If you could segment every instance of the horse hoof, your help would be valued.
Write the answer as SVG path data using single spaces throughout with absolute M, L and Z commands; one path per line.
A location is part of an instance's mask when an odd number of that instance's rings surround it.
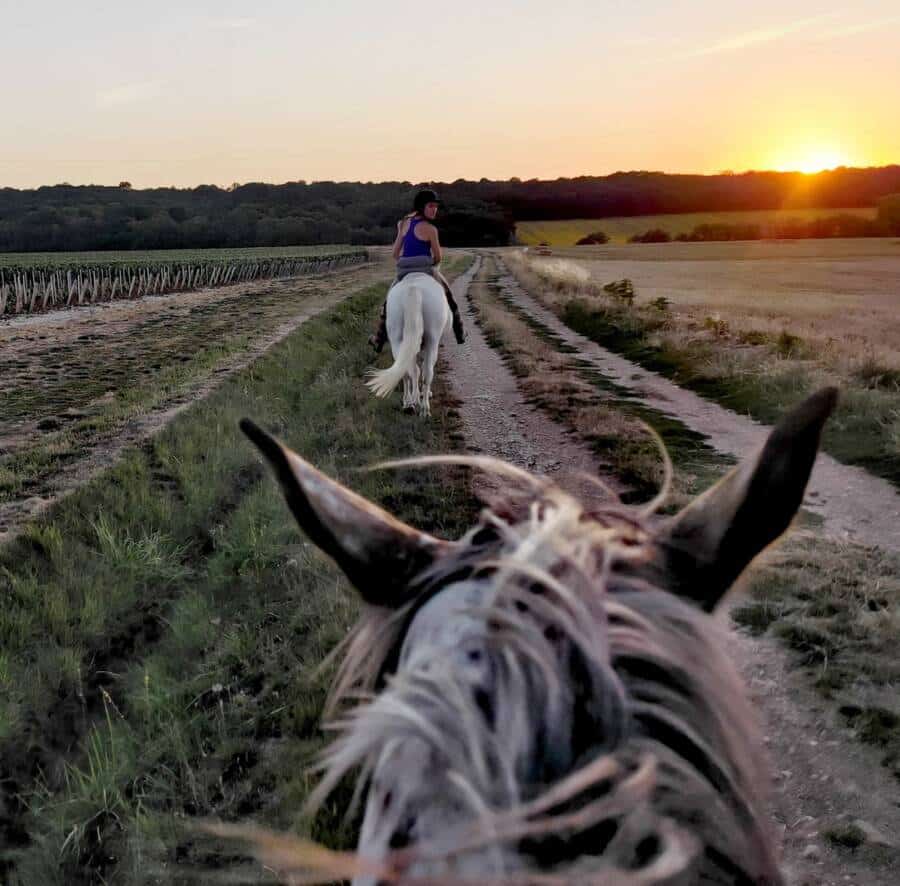
M 411 405 L 407 405 L 402 408 L 403 413 L 408 414 L 414 414 L 416 411 L 415 407 Z

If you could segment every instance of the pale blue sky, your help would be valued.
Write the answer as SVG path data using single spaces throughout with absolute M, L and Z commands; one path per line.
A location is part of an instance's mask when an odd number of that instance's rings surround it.
M 187 3 L 158 0 L 153 8 L 105 2 L 0 2 L 0 82 L 4 82 L 0 169 L 0 186 L 131 181 L 137 186 L 304 179 L 421 180 L 490 177 L 552 177 L 642 168 L 684 171 L 900 162 L 900 4 L 895 0 L 864 0 L 853 6 L 759 0 L 749 9 L 723 3 L 634 0 L 627 4 L 583 0 L 422 3 L 327 2 Z

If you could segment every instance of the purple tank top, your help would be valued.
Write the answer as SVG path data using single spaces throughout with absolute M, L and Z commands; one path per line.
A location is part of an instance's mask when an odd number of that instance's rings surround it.
M 409 228 L 404 236 L 401 257 L 431 256 L 431 245 L 430 241 L 424 241 L 418 238 L 414 235 L 414 231 L 418 223 L 424 220 L 421 218 L 413 218 L 410 222 Z

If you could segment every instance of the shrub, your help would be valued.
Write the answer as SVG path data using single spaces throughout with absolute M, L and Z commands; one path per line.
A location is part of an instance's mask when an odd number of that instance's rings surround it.
M 635 292 L 632 281 L 626 278 L 621 280 L 611 282 L 603 286 L 603 290 L 608 294 L 625 303 L 630 306 L 633 302 L 635 297 Z
M 877 217 L 879 225 L 883 227 L 885 232 L 891 235 L 896 235 L 900 234 L 900 193 L 886 196 L 879 201 L 878 206 L 878 215 Z
M 641 234 L 635 234 L 630 237 L 628 242 L 633 243 L 661 243 L 670 242 L 672 238 L 668 232 L 662 229 L 655 228 L 647 231 Z
M 703 323 L 703 327 L 709 330 L 717 337 L 726 337 L 729 333 L 729 326 L 727 321 L 717 314 L 705 317 Z
M 597 231 L 588 234 L 576 241 L 576 245 L 603 245 L 609 243 L 609 237 L 604 231 Z

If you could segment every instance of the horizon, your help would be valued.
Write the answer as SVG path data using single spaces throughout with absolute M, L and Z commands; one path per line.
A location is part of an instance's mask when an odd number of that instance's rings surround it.
M 618 175 L 648 175 L 702 177 L 739 177 L 749 175 L 798 175 L 811 178 L 832 173 L 866 171 L 900 166 L 899 161 L 870 166 L 841 166 L 809 172 L 796 169 L 764 169 L 724 170 L 708 173 L 686 172 L 674 172 L 656 169 L 622 169 L 603 174 L 583 173 L 577 175 L 553 178 L 524 178 L 514 175 L 502 179 L 470 178 L 458 178 L 451 181 L 437 179 L 418 181 L 391 179 L 373 180 L 351 179 L 332 179 L 269 181 L 251 180 L 223 185 L 213 182 L 200 182 L 184 185 L 155 185 L 140 187 L 131 182 L 106 183 L 98 182 L 73 182 L 65 181 L 41 184 L 34 187 L 22 188 L 0 184 L 0 190 L 35 191 L 46 188 L 103 188 L 134 191 L 149 190 L 194 190 L 205 186 L 225 191 L 252 185 L 279 187 L 287 185 L 301 185 L 310 186 L 323 183 L 372 186 L 391 184 L 404 184 L 413 187 L 432 185 L 439 186 L 444 185 L 451 186 L 460 182 L 476 184 L 484 180 L 495 183 L 515 182 L 520 183 L 550 183 L 561 180 L 568 181 L 584 178 L 606 178 Z M 128 184 L 127 188 L 120 187 L 124 183 Z
M 0 186 L 29 190 L 55 183 L 131 182 L 135 189 L 307 181 L 369 182 L 539 179 L 605 176 L 624 170 L 666 170 L 667 174 L 717 175 L 725 170 L 814 172 L 835 167 L 870 168 L 900 162 L 898 105 L 900 15 L 893 0 L 865 0 L 850 11 L 801 0 L 788 5 L 767 0 L 737 14 L 705 0 L 679 10 L 655 0 L 639 0 L 626 11 L 585 0 L 568 0 L 551 8 L 534 0 L 485 5 L 461 0 L 450 17 L 405 0 L 383 10 L 352 0 L 299 4 L 270 0 L 247 14 L 235 0 L 194 2 L 190 7 L 162 0 L 157 9 L 108 8 L 94 0 L 73 7 L 55 0 L 6 9 L 0 41 L 0 75 L 19 85 L 5 96 L 9 130 L 0 149 Z

